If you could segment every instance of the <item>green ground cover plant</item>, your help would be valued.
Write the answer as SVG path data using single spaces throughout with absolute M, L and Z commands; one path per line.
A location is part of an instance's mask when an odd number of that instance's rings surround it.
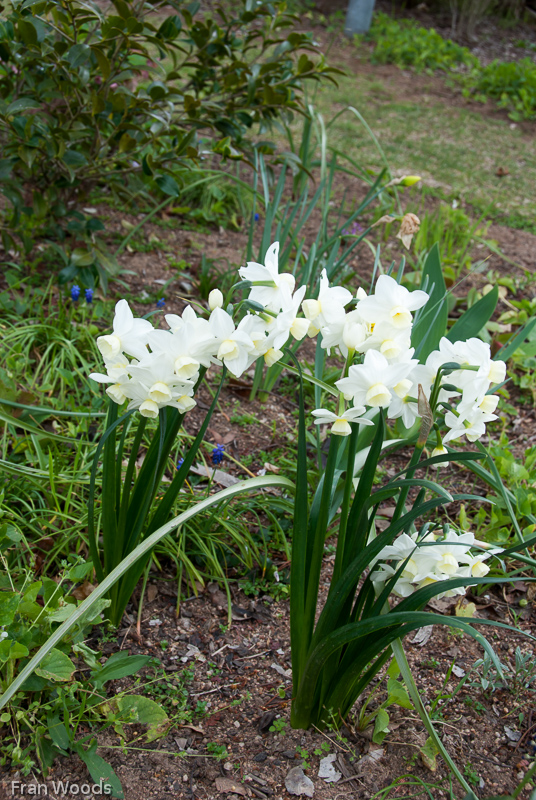
M 536 115 L 536 67 L 531 59 L 527 58 L 517 62 L 501 62 L 496 60 L 484 66 L 470 50 L 442 37 L 433 29 L 423 28 L 411 20 L 394 18 L 379 12 L 374 18 L 369 35 L 375 45 L 372 57 L 374 63 L 393 63 L 403 67 L 413 67 L 417 72 L 425 70 L 432 72 L 440 70 L 453 75 L 459 74 L 464 94 L 485 101 L 489 98 L 496 100 L 500 107 L 508 109 L 510 119 L 534 119 Z
M 411 20 L 399 20 L 378 11 L 374 16 L 369 35 L 375 44 L 372 58 L 375 63 L 394 63 L 400 66 L 411 67 L 418 71 L 427 70 L 432 72 L 439 69 L 446 71 L 461 67 L 474 68 L 479 62 L 469 49 L 444 38 L 433 29 L 426 29 Z

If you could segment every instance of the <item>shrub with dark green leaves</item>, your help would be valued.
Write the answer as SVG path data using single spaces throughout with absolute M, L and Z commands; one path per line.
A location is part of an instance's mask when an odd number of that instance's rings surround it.
M 180 0 L 156 0 L 149 2 L 114 1 L 105 11 L 95 3 L 72 0 L 14 0 L 0 18 L 0 186 L 8 202 L 1 224 L 4 249 L 10 249 L 20 242 L 29 250 L 37 234 L 57 239 L 70 235 L 84 244 L 63 271 L 65 280 L 75 277 L 77 269 L 93 270 L 103 278 L 116 266 L 95 238 L 103 224 L 80 212 L 81 205 L 94 186 L 105 186 L 124 201 L 135 194 L 180 195 L 180 173 L 196 164 L 198 153 L 198 131 L 203 130 L 204 146 L 224 158 L 241 158 L 253 148 L 248 134 L 266 130 L 274 119 L 301 110 L 303 81 L 333 76 L 320 55 L 314 63 L 307 53 L 319 54 L 310 35 L 296 32 L 296 18 L 284 11 L 284 4 L 259 0 L 242 0 L 234 5 L 233 16 L 217 5 L 211 15 L 199 15 L 199 3 Z

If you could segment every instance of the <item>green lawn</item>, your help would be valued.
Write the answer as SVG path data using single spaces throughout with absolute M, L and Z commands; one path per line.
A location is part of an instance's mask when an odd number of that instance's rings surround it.
M 398 89 L 394 79 L 355 74 L 339 77 L 339 87 L 321 86 L 314 100 L 315 109 L 323 114 L 326 124 L 341 109 L 351 105 L 359 110 L 378 139 L 393 172 L 422 175 L 424 186 L 470 203 L 483 212 L 491 208 L 488 215 L 492 217 L 507 215 L 511 223 L 518 217 L 517 226 L 534 226 L 536 218 L 536 140 L 506 119 L 496 119 L 465 107 L 461 98 L 459 107 L 444 106 L 438 98 L 427 94 L 421 78 L 414 98 L 397 97 Z M 329 144 L 346 153 L 365 167 L 376 169 L 382 165 L 382 158 L 369 134 L 352 113 L 346 111 L 329 130 Z M 499 167 L 510 173 L 504 177 L 497 177 L 496 172 Z M 332 50 L 330 63 L 337 64 Z

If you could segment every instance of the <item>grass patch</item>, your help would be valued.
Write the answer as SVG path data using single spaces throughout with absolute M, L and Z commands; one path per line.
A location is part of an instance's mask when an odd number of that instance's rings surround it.
M 426 187 L 446 198 L 462 200 L 474 206 L 489 219 L 496 219 L 519 228 L 533 230 L 536 213 L 536 199 L 533 188 L 536 180 L 536 143 L 517 127 L 513 128 L 507 120 L 495 119 L 468 108 L 449 106 L 432 94 L 433 86 L 420 86 L 413 97 L 401 97 L 400 89 L 395 76 L 372 78 L 358 69 L 356 73 L 339 77 L 338 87 L 320 88 L 315 97 L 315 106 L 328 123 L 336 111 L 352 105 L 360 111 L 378 139 L 393 173 L 420 174 Z M 349 155 L 365 168 L 377 171 L 385 165 L 381 155 L 365 128 L 357 125 L 353 114 L 342 114 L 329 129 L 329 144 Z M 506 174 L 501 178 L 496 174 L 499 167 Z

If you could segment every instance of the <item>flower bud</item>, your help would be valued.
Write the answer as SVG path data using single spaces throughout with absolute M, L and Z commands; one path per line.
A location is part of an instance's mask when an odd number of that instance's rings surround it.
M 208 298 L 208 302 L 209 308 L 212 312 L 215 308 L 223 308 L 223 300 L 224 300 L 222 292 L 218 289 L 213 289 L 209 294 Z
M 438 446 L 433 449 L 431 454 L 431 458 L 439 456 L 448 454 L 448 450 L 443 446 Z M 437 469 L 443 465 L 439 462 L 430 466 L 434 469 Z M 446 461 L 444 466 L 448 466 L 448 462 Z
M 296 280 L 294 276 L 290 273 L 280 273 L 279 277 L 282 283 L 286 284 L 289 288 L 291 293 L 294 291 Z
M 355 324 L 345 325 L 343 332 L 343 343 L 348 349 L 354 351 L 362 345 L 366 338 L 366 331 L 365 326 L 359 323 L 353 323 Z
M 412 176 L 405 176 L 401 179 L 400 184 L 402 186 L 412 186 L 421 181 L 421 177 L 420 176 L 416 176 L 410 175 Z

